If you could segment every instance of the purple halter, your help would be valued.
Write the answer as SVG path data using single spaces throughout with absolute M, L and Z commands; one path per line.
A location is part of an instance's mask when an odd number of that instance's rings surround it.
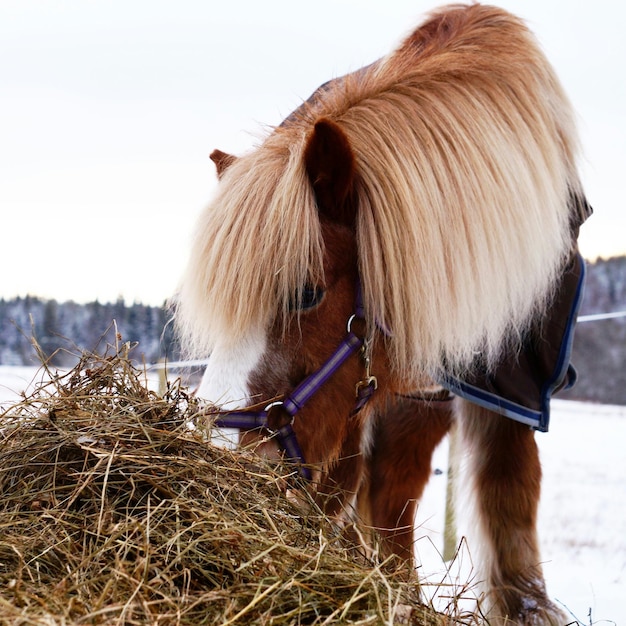
M 301 381 L 284 399 L 270 403 L 261 410 L 242 409 L 221 414 L 215 419 L 214 424 L 219 427 L 234 428 L 244 430 L 264 429 L 270 432 L 284 452 L 286 459 L 298 466 L 300 475 L 307 480 L 311 480 L 312 476 L 309 468 L 305 466 L 305 461 L 293 428 L 293 424 L 296 414 L 320 389 L 328 379 L 332 377 L 348 358 L 367 344 L 364 336 L 352 329 L 358 324 L 364 331 L 366 324 L 360 282 L 357 281 L 355 304 L 355 312 L 350 317 L 347 323 L 347 334 L 331 356 L 318 370 Z M 359 411 L 367 402 L 377 388 L 376 378 L 369 373 L 369 357 L 365 354 L 366 376 L 356 386 L 357 401 L 353 410 L 353 414 Z

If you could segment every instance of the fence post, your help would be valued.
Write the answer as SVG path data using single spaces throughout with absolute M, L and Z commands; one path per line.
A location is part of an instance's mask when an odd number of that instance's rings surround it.
M 158 394 L 162 397 L 166 394 L 167 390 L 167 372 L 166 361 L 163 357 L 158 362 Z
M 448 436 L 449 441 L 448 468 L 446 488 L 446 496 L 443 557 L 444 561 L 448 562 L 453 560 L 456 554 L 457 548 L 457 533 L 455 517 L 455 508 L 454 504 L 455 496 L 455 487 L 454 482 L 456 479 L 456 467 L 458 462 L 459 444 L 458 440 L 459 434 L 459 427 L 455 420 L 453 423 Z

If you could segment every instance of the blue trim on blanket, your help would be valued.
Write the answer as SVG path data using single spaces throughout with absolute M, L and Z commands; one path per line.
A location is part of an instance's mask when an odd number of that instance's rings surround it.
M 541 410 L 537 411 L 514 402 L 458 379 L 447 377 L 439 381 L 443 386 L 453 393 L 471 402 L 531 427 L 542 432 L 547 432 L 549 428 L 550 414 L 550 402 L 552 395 L 562 382 L 567 378 L 565 389 L 572 387 L 576 380 L 576 371 L 570 363 L 576 321 L 582 300 L 586 270 L 582 256 L 578 254 L 581 265 L 581 271 L 572 305 L 562 340 L 558 358 L 552 377 L 547 380 L 541 391 Z
M 441 385 L 446 388 L 454 394 L 473 403 L 539 430 L 542 422 L 542 413 L 528 408 L 490 392 L 457 379 L 448 377 L 440 381 Z
M 586 270 L 585 261 L 579 252 L 578 257 L 581 267 L 581 271 L 578 282 L 575 295 L 567 322 L 565 333 L 562 341 L 556 368 L 553 377 L 544 386 L 542 390 L 542 414 L 543 418 L 539 429 L 543 432 L 547 432 L 549 427 L 550 405 L 550 400 L 552 395 L 566 375 L 568 379 L 565 389 L 571 388 L 575 384 L 577 376 L 576 371 L 570 364 L 570 360 L 573 344 L 575 325 L 583 298 Z

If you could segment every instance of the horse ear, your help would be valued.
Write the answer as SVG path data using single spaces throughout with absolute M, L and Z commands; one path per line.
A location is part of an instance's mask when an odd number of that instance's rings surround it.
M 353 228 L 356 220 L 355 204 L 352 200 L 352 196 L 355 174 L 355 159 L 348 139 L 343 130 L 334 122 L 326 118 L 322 118 L 316 122 L 312 133 L 308 140 L 304 155 L 306 170 L 316 195 L 319 211 L 333 220 Z
M 218 179 L 220 179 L 228 168 L 236 159 L 236 157 L 221 151 L 222 150 L 215 149 L 210 155 L 210 159 L 214 162 L 216 166 Z

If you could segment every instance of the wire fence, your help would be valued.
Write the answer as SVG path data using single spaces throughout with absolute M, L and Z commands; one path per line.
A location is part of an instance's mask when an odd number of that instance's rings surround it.
M 577 317 L 577 322 L 580 323 L 610 319 L 614 319 L 624 317 L 626 317 L 626 311 L 622 311 L 618 312 L 608 313 L 590 314 Z

